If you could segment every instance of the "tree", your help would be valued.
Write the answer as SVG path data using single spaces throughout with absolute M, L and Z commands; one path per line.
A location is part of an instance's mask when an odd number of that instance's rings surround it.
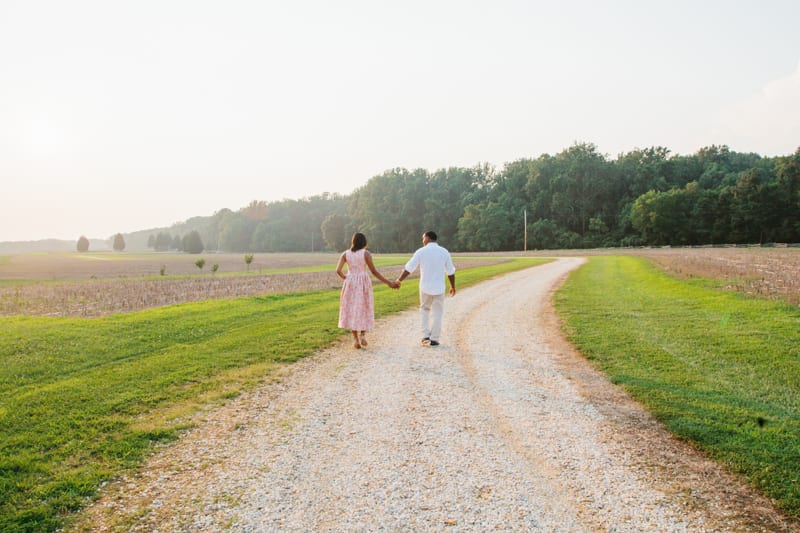
M 184 236 L 183 245 L 183 250 L 188 253 L 195 254 L 199 254 L 204 250 L 204 246 L 199 233 L 196 229 Z
M 467 249 L 477 251 L 492 251 L 522 249 L 522 213 L 511 213 L 502 204 L 495 202 L 490 202 L 485 205 L 470 205 L 466 207 L 464 215 L 458 222 L 458 241 Z
M 245 213 L 250 211 L 241 211 L 239 212 L 227 212 L 221 217 L 219 229 L 220 248 L 227 251 L 234 252 L 243 252 L 249 250 L 253 229 L 256 223 L 253 219 L 249 218 Z
M 558 216 L 563 227 L 582 236 L 587 235 L 589 221 L 593 216 L 603 215 L 609 201 L 613 196 L 611 189 L 613 181 L 608 178 L 608 165 L 603 155 L 599 154 L 593 144 L 576 144 L 556 156 L 562 170 L 553 181 L 553 212 Z
M 429 228 L 425 227 L 425 201 L 430 192 L 427 172 L 423 169 L 409 170 L 402 168 L 395 168 L 372 178 L 362 187 L 353 193 L 348 212 L 356 229 L 367 236 L 371 249 L 382 252 L 403 252 L 413 250 L 418 247 L 421 234 Z
M 167 251 L 170 249 L 172 242 L 172 238 L 170 234 L 163 232 L 159 232 L 156 238 L 155 243 L 155 251 Z
M 89 249 L 89 244 L 90 246 L 89 240 L 84 236 L 82 236 L 78 239 L 77 244 L 77 251 L 80 252 L 87 252 Z
M 349 219 L 344 215 L 336 213 L 328 215 L 322 223 L 320 228 L 323 239 L 328 247 L 335 251 L 345 250 L 349 246 L 352 233 L 350 227 Z
M 529 247 L 535 249 L 553 249 L 559 247 L 559 239 L 558 235 L 560 231 L 559 227 L 555 223 L 548 219 L 540 219 L 532 224 L 528 233 Z
M 247 271 L 249 271 L 251 263 L 252 263 L 254 256 L 253 254 L 245 254 L 244 259 L 245 262 L 247 266 Z
M 200 258 L 196 260 L 194 264 L 202 271 L 205 265 L 205 260 L 204 258 Z
M 117 233 L 114 237 L 113 246 L 113 250 L 121 252 L 122 251 L 124 251 L 125 247 L 125 242 L 123 237 L 121 233 Z
M 483 193 L 486 186 L 494 176 L 494 168 L 486 164 L 467 169 L 452 167 L 446 170 L 442 169 L 429 176 L 427 186 L 428 191 L 424 200 L 425 213 L 423 219 L 423 229 L 432 229 L 438 234 L 439 242 L 445 243 L 446 247 L 452 250 L 457 250 L 461 247 L 456 237 L 458 232 L 458 223 L 467 205 L 485 201 L 486 197 Z

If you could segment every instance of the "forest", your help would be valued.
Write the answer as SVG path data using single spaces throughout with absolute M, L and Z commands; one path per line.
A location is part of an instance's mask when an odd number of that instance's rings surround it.
M 206 249 L 233 252 L 280 252 L 337 251 L 347 248 L 353 231 L 365 233 L 374 252 L 407 252 L 419 247 L 421 232 L 432 228 L 439 234 L 439 242 L 452 251 L 498 251 L 611 247 L 791 243 L 800 243 L 800 148 L 789 156 L 769 157 L 732 151 L 726 146 L 707 146 L 690 155 L 673 155 L 664 147 L 636 149 L 611 159 L 589 143 L 576 143 L 560 153 L 506 163 L 501 170 L 485 164 L 467 168 L 455 167 L 437 170 L 394 168 L 376 176 L 348 195 L 326 193 L 298 200 L 254 201 L 239 210 L 222 209 L 210 217 L 198 217 L 176 225 L 160 237 L 165 242 L 181 242 L 181 235 L 197 230 Z

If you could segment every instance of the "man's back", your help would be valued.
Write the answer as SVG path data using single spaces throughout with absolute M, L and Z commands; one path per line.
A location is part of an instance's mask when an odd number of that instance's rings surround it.
M 412 273 L 418 266 L 420 270 L 420 291 L 427 294 L 443 294 L 445 291 L 445 275 L 453 275 L 455 272 L 455 268 L 448 250 L 440 246 L 435 242 L 430 242 L 417 250 L 414 255 L 405 266 L 405 270 Z

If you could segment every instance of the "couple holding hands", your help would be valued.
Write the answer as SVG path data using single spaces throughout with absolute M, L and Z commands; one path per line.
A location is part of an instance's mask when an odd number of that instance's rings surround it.
M 358 232 L 353 235 L 350 248 L 341 254 L 337 266 L 336 272 L 344 281 L 341 294 L 338 327 L 351 330 L 354 341 L 354 348 L 359 349 L 367 346 L 366 333 L 374 328 L 374 305 L 371 274 L 393 289 L 399 289 L 403 280 L 418 268 L 420 269 L 420 312 L 422 324 L 422 344 L 426 346 L 438 346 L 444 309 L 445 289 L 445 276 L 449 279 L 451 297 L 455 295 L 455 269 L 449 251 L 438 245 L 436 232 L 426 231 L 422 236 L 423 246 L 417 250 L 406 264 L 402 273 L 396 280 L 390 281 L 380 274 L 375 267 L 364 234 Z M 343 272 L 346 263 L 347 273 Z

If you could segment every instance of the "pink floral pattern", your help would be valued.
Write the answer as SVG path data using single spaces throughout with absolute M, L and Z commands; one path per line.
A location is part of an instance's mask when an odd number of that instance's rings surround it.
M 355 331 L 371 331 L 374 326 L 374 304 L 372 282 L 365 258 L 365 248 L 354 252 L 349 250 L 345 252 L 348 272 L 344 281 L 340 298 L 340 306 L 338 327 Z

